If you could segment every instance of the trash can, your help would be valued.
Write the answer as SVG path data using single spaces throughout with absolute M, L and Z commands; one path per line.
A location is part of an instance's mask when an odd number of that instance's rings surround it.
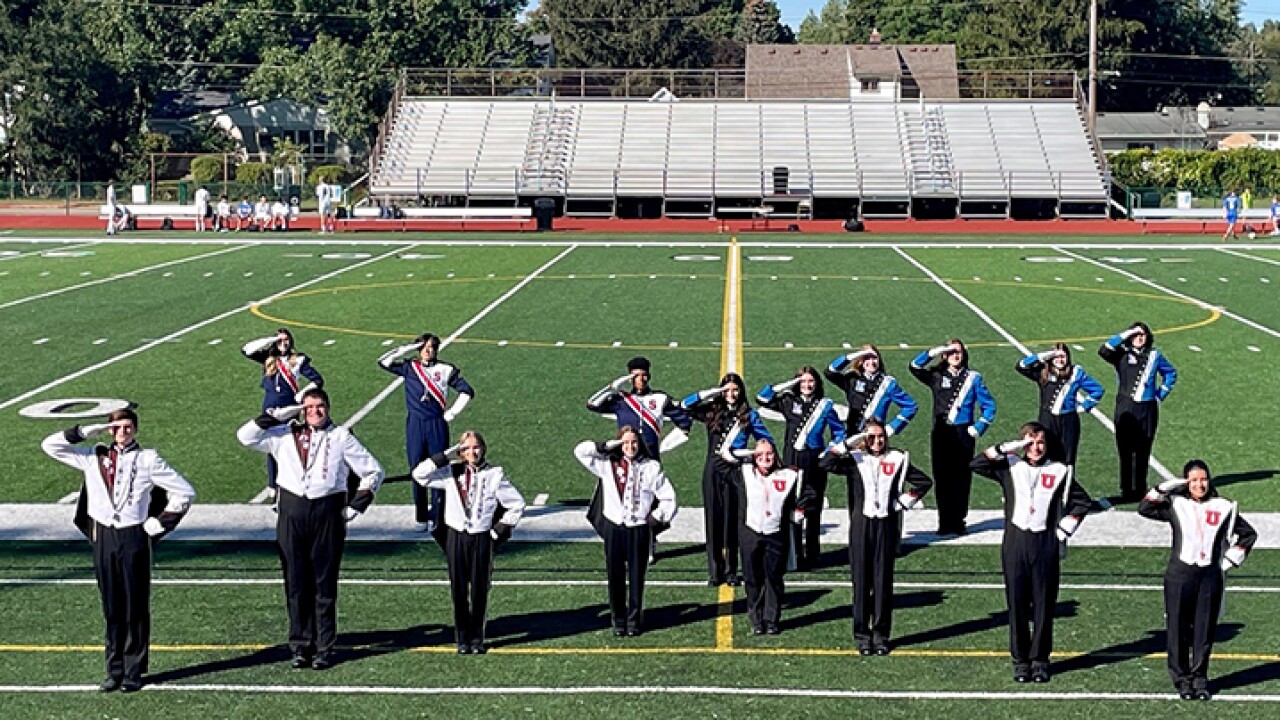
M 536 231 L 540 232 L 553 230 L 553 225 L 556 208 L 556 202 L 553 198 L 536 198 L 533 203 L 533 213 L 536 224 Z

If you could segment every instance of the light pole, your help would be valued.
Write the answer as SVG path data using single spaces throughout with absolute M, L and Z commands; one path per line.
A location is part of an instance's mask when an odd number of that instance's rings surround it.
M 1098 83 L 1097 73 L 1098 45 L 1097 29 L 1098 25 L 1098 0 L 1091 0 L 1090 6 L 1089 23 L 1088 94 L 1088 108 L 1087 113 L 1089 130 L 1096 138 L 1097 101 Z

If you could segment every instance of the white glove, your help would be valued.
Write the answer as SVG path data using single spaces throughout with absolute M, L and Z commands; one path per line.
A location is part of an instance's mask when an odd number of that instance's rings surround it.
M 360 517 L 361 513 L 350 506 L 344 508 L 343 512 L 345 521 L 349 523 Z
M 1141 328 L 1137 327 L 1131 327 L 1119 333 L 1120 338 L 1126 341 L 1135 335 L 1141 332 Z
M 798 377 L 791 380 L 773 385 L 772 388 L 775 394 L 783 394 L 795 388 L 800 382 L 801 378 Z
M 980 436 L 980 432 L 977 430 L 976 426 L 971 425 L 967 427 L 967 432 L 971 437 L 976 439 Z
M 892 425 L 885 425 L 884 430 L 887 437 L 892 437 L 896 431 Z
M 307 392 L 317 387 L 318 387 L 315 382 L 311 382 L 299 390 L 294 396 L 295 402 L 301 403 L 302 399 Z
M 933 358 L 939 357 L 941 355 L 952 350 L 952 345 L 948 344 L 946 345 L 942 345 L 931 348 L 928 352 L 928 357 Z
M 628 374 L 619 377 L 610 383 L 609 387 L 616 392 L 622 392 L 627 383 L 631 382 L 632 378 L 632 374 Z
M 287 422 L 298 416 L 304 410 L 302 405 L 287 406 L 267 409 L 267 414 L 281 422 Z
M 698 393 L 699 400 L 704 402 L 720 396 L 724 391 L 724 387 L 720 386 L 703 390 Z
M 443 451 L 445 458 L 451 462 L 457 461 L 460 456 L 460 452 L 461 444 L 456 444 Z
M 464 393 L 459 393 L 456 397 L 450 408 L 444 413 L 443 418 L 446 423 L 452 423 L 461 413 L 472 399 L 471 395 Z
M 793 524 L 799 525 L 803 523 L 805 518 L 805 515 L 803 510 L 796 508 L 793 513 Z
M 380 356 L 378 362 L 385 367 L 389 365 L 396 360 L 415 352 L 420 351 L 423 343 L 409 343 L 395 348 L 387 352 Z
M 919 501 L 919 498 L 908 492 L 903 492 L 897 499 L 897 504 L 900 509 L 904 511 L 909 511 L 913 509 Z
M 110 423 L 104 423 L 102 424 L 96 424 L 81 426 L 80 431 L 81 435 L 86 439 L 109 431 L 112 426 Z
M 845 449 L 852 450 L 866 439 L 866 433 L 858 433 L 846 438 L 843 444 Z
M 1016 454 L 1030 444 L 1031 440 L 1027 438 L 1017 440 L 1004 442 L 996 446 L 999 453 L 1005 455 Z
M 1059 540 L 1064 541 L 1073 536 L 1081 522 L 1081 518 L 1073 515 L 1067 515 L 1060 520 L 1056 530 Z
M 147 535 L 153 537 L 159 536 L 165 532 L 165 529 L 157 518 L 151 517 L 146 520 L 143 524 L 143 528 Z
M 612 451 L 617 449 L 621 447 L 623 441 L 620 439 L 612 439 L 604 443 L 604 448 L 608 451 Z
M 1188 484 L 1187 479 L 1172 479 L 1170 480 L 1166 480 L 1158 484 L 1156 488 L 1159 493 L 1163 494 L 1167 494 L 1175 490 Z
M 848 454 L 849 450 L 845 443 L 846 442 L 834 442 L 829 445 L 823 453 L 823 455 L 828 454 L 838 456 L 844 456 Z
M 1225 552 L 1221 562 L 1221 569 L 1225 572 L 1233 568 L 1238 567 L 1243 563 L 1246 553 L 1244 549 L 1238 546 L 1234 546 Z
M 1036 356 L 1039 361 L 1043 363 L 1047 363 L 1058 356 L 1063 355 L 1062 351 L 1055 349 L 1051 349 L 1037 354 Z
M 739 449 L 732 450 L 732 455 L 740 461 L 748 461 L 752 459 L 754 455 L 754 451 L 746 448 Z
M 688 441 L 688 433 L 682 429 L 677 427 L 671 430 L 660 442 L 659 451 L 664 454 L 678 447 Z
M 875 354 L 875 351 L 868 349 L 862 349 L 846 355 L 846 359 L 852 363 L 862 358 L 871 356 Z
M 277 335 L 270 336 L 251 341 L 245 344 L 242 348 L 242 353 L 246 355 L 253 355 L 261 352 L 275 345 L 278 340 Z

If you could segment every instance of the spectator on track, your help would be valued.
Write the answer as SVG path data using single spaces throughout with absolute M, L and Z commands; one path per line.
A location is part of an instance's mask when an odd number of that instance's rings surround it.
M 248 196 L 243 196 L 241 201 L 237 206 L 237 218 L 236 231 L 238 232 L 244 229 L 252 229 L 252 225 L 253 205 L 250 201 Z
M 853 616 L 853 633 L 860 655 L 889 655 L 894 601 L 893 582 L 898 543 L 901 536 L 904 512 L 915 507 L 932 486 L 932 480 L 910 463 L 909 453 L 890 448 L 888 427 L 872 417 L 866 421 L 863 432 L 831 445 L 821 463 L 826 470 L 846 476 L 850 523 L 848 542 L 851 578 L 854 592 Z M 803 495 L 801 502 L 807 505 L 813 501 Z
M 619 430 L 615 438 L 604 443 L 582 442 L 574 449 L 575 458 L 598 479 L 595 495 L 599 498 L 599 519 L 593 523 L 604 542 L 605 560 L 611 621 L 614 636 L 637 636 L 643 631 L 645 578 L 650 561 L 651 540 L 656 527 L 669 525 L 677 511 L 676 495 L 659 462 L 644 455 L 641 435 L 636 429 L 626 426 Z
M 1014 681 L 1044 683 L 1050 682 L 1050 657 L 1053 646 L 1053 625 L 1059 589 L 1061 560 L 1065 556 L 1066 544 L 1088 512 L 1091 500 L 1076 480 L 1070 467 L 1048 459 L 1046 429 L 1038 423 L 1030 422 L 1021 427 L 1018 440 L 991 447 L 971 461 L 973 471 L 1001 483 L 1005 518 L 1001 557 L 1009 619 L 1010 643 Z
M 743 581 L 738 572 L 739 551 L 738 532 L 740 506 L 739 485 L 740 481 L 739 462 L 733 451 L 746 449 L 750 439 L 774 441 L 772 437 L 746 398 L 746 384 L 738 373 L 728 373 L 722 377 L 718 386 L 689 395 L 682 402 L 683 408 L 696 420 L 706 425 L 708 440 L 702 483 L 708 567 L 708 586 L 724 585 L 737 586 Z
M 1226 573 L 1241 565 L 1257 539 L 1256 531 L 1239 515 L 1238 504 L 1222 497 L 1213 488 L 1207 464 L 1200 460 L 1190 460 L 1183 469 L 1183 479 L 1167 480 L 1149 491 L 1139 504 L 1138 514 L 1172 525 L 1173 544 L 1163 581 L 1167 635 L 1168 668 L 1171 678 L 1182 699 L 1210 700 L 1207 673 L 1221 607 Z
M 486 443 L 478 432 L 469 429 L 461 434 L 459 444 L 431 456 L 413 469 L 412 475 L 416 483 L 442 494 L 444 507 L 434 534 L 445 553 L 449 574 L 458 654 L 486 654 L 485 640 L 488 600 L 492 582 L 492 563 L 494 548 L 509 539 L 525 508 L 525 502 L 519 491 L 509 481 L 503 468 L 488 464 Z
M 206 221 L 210 214 L 210 207 L 209 203 L 210 195 L 209 191 L 201 184 L 195 192 L 194 200 L 196 214 L 195 221 L 195 231 L 200 232 L 204 232 L 207 228 Z
M 231 206 L 226 195 L 221 195 L 216 207 L 215 226 L 215 230 L 222 233 L 228 232 L 230 228 L 231 216 L 232 213 Z
M 1236 193 L 1234 189 L 1230 189 L 1224 198 L 1222 203 L 1224 219 L 1226 226 L 1223 237 L 1223 241 L 1236 239 L 1236 226 L 1240 217 L 1240 213 L 1242 202 L 1240 198 Z
M 254 214 L 253 218 L 259 232 L 264 232 L 270 227 L 272 215 L 271 214 L 271 206 L 265 194 L 260 196 L 257 202 L 254 206 Z
M 938 534 L 943 535 L 963 535 L 966 531 L 965 522 L 968 510 L 972 478 L 969 462 L 973 455 L 976 441 L 990 426 L 996 416 L 996 404 L 980 374 L 970 369 L 967 349 L 959 339 L 953 339 L 947 344 L 920 353 L 910 364 L 911 375 L 932 389 L 934 422 L 931 434 L 931 457 L 938 516 Z M 925 367 L 929 359 L 942 358 L 931 367 Z
M 283 198 L 278 197 L 271 205 L 271 216 L 272 220 L 271 225 L 272 229 L 279 231 L 284 231 L 288 230 L 289 224 L 289 206 L 284 202 Z

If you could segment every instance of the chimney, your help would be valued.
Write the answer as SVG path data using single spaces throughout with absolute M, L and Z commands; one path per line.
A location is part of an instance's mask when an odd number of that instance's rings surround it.
M 1196 107 L 1197 123 L 1204 131 L 1210 129 L 1211 125 L 1211 108 L 1208 103 L 1203 101 Z
M 868 41 L 868 44 L 873 45 L 879 45 L 881 41 L 881 36 L 877 28 L 873 28 Z

